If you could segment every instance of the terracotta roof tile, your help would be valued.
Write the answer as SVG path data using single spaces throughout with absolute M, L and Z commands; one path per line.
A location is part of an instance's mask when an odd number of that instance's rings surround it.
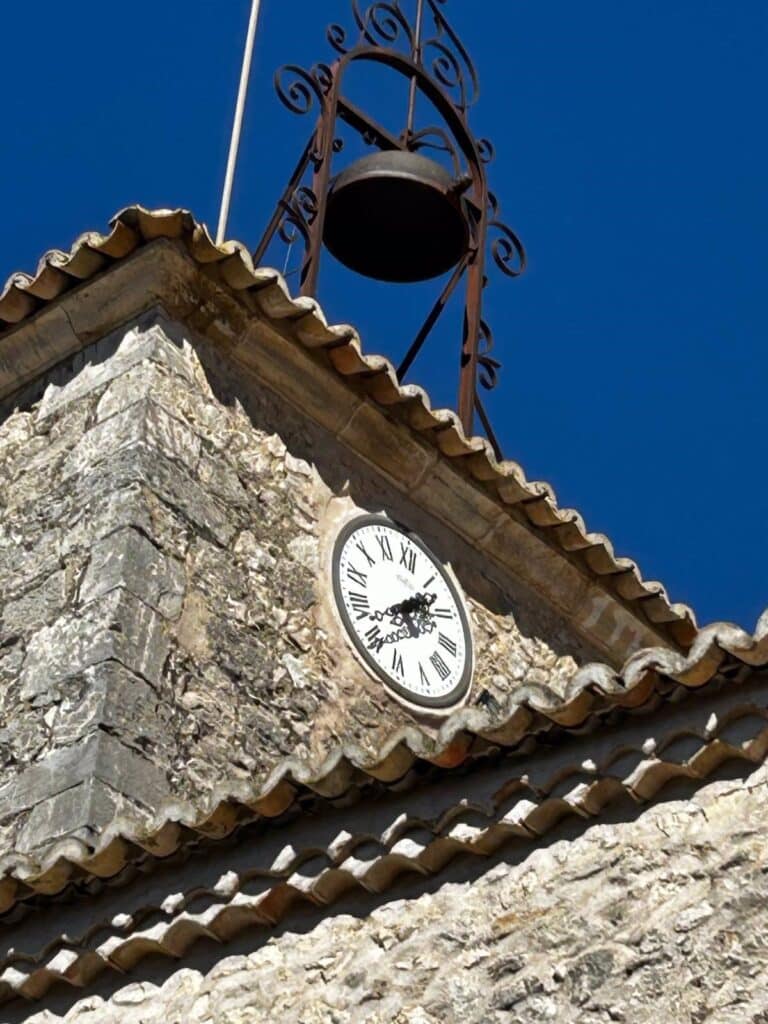
M 200 266 L 216 267 L 217 275 L 233 290 L 252 294 L 263 313 L 271 319 L 291 321 L 296 338 L 309 349 L 326 349 L 334 369 L 431 441 L 448 458 L 463 465 L 471 476 L 491 490 L 502 504 L 520 511 L 533 530 L 582 563 L 583 567 L 654 625 L 666 628 L 676 644 L 686 648 L 696 634 L 695 614 L 688 606 L 671 602 L 661 583 L 644 580 L 634 560 L 617 556 L 609 539 L 602 534 L 589 532 L 581 516 L 572 509 L 559 509 L 553 489 L 544 482 L 529 481 L 520 465 L 512 461 L 498 462 L 487 440 L 478 437 L 466 438 L 455 412 L 432 408 L 427 392 L 415 385 L 400 386 L 391 362 L 380 356 L 364 354 L 359 336 L 350 326 L 329 326 L 316 300 L 291 297 L 284 279 L 277 271 L 254 267 L 248 248 L 232 240 L 216 246 L 205 227 L 185 210 L 150 211 L 135 205 L 116 215 L 107 234 L 90 232 L 78 237 L 69 252 L 51 251 L 42 258 L 34 275 L 13 274 L 0 293 L 0 349 L 3 334 L 75 286 L 157 239 L 178 240 Z
M 449 717 L 435 737 L 415 726 L 398 729 L 381 747 L 376 759 L 370 760 L 349 743 L 333 751 L 319 767 L 289 756 L 261 784 L 233 783 L 215 790 L 206 809 L 175 801 L 158 808 L 153 825 L 140 827 L 133 821 L 118 818 L 93 847 L 73 838 L 55 843 L 41 859 L 15 853 L 0 859 L 0 914 L 31 894 L 56 894 L 78 877 L 114 877 L 126 864 L 145 853 L 162 857 L 200 837 L 222 838 L 246 821 L 281 816 L 304 792 L 334 799 L 367 782 L 397 783 L 419 762 L 449 769 L 497 748 L 516 748 L 524 739 L 556 729 L 581 730 L 595 724 L 599 716 L 617 708 L 638 708 L 677 685 L 692 690 L 712 681 L 722 670 L 747 666 L 754 669 L 768 667 L 768 610 L 761 618 L 754 636 L 730 624 L 716 624 L 700 631 L 688 656 L 662 648 L 645 650 L 631 657 L 620 674 L 601 664 L 583 667 L 575 676 L 561 702 L 545 696 L 539 687 L 522 688 L 501 711 L 492 712 L 480 707 L 463 708 Z
M 768 709 L 756 710 L 749 686 L 726 713 L 700 715 L 692 722 L 687 708 L 658 725 L 658 736 L 642 741 L 649 731 L 643 719 L 624 744 L 616 735 L 594 759 L 579 763 L 579 753 L 550 752 L 533 771 L 527 760 L 496 767 L 486 789 L 488 799 L 462 800 L 424 814 L 423 803 L 412 815 L 398 808 L 382 810 L 374 826 L 367 823 L 364 831 L 329 829 L 323 841 L 304 848 L 277 834 L 269 852 L 254 844 L 251 869 L 224 870 L 218 881 L 208 888 L 178 886 L 165 902 L 142 904 L 128 913 L 93 920 L 83 934 L 60 936 L 38 950 L 15 949 L 0 962 L 0 1002 L 18 997 L 39 998 L 57 981 L 85 988 L 104 970 L 128 971 L 146 956 L 157 954 L 180 958 L 200 937 L 227 941 L 246 928 L 272 926 L 282 920 L 297 900 L 323 906 L 333 904 L 353 886 L 374 894 L 388 891 L 403 873 L 437 875 L 460 853 L 483 857 L 493 855 L 510 840 L 536 840 L 569 814 L 588 820 L 598 817 L 607 805 L 622 797 L 642 805 L 673 779 L 705 780 L 728 759 L 760 764 L 768 751 Z

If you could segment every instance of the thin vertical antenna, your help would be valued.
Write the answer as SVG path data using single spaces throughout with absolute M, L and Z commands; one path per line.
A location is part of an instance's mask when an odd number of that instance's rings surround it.
M 230 147 L 216 240 L 218 245 L 224 242 L 228 221 L 233 185 L 239 150 L 244 112 L 247 96 L 251 70 L 256 32 L 259 17 L 261 0 L 253 0 L 246 42 Z
M 410 87 L 407 120 L 405 139 L 406 145 L 410 145 L 411 138 L 413 134 L 415 117 L 415 111 L 417 95 L 417 80 L 415 77 L 411 80 Z M 419 63 L 421 59 L 421 47 L 423 26 L 424 0 L 418 0 L 417 5 L 416 22 L 412 57 L 415 63 Z

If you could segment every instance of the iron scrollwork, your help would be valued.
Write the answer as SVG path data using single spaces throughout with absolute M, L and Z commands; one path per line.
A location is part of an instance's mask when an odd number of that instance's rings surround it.
M 513 230 L 507 225 L 500 221 L 492 221 L 489 225 L 489 230 L 500 232 L 500 236 L 491 241 L 491 253 L 497 267 L 508 277 L 515 278 L 524 273 L 527 265 L 527 254 L 521 241 Z
M 441 9 L 446 0 L 426 0 L 432 13 L 436 29 L 436 34 L 425 42 L 422 49 L 425 55 L 432 49 L 437 51 L 431 62 L 432 73 L 445 88 L 454 92 L 459 108 L 465 113 L 477 101 L 479 94 L 479 78 L 475 67 L 466 49 Z
M 275 90 L 281 102 L 293 113 L 299 115 L 308 115 L 318 103 L 321 109 L 327 93 L 332 83 L 332 71 L 327 65 L 317 64 L 309 71 L 298 65 L 287 65 L 278 69 L 274 77 Z
M 309 244 L 311 227 L 317 216 L 319 204 L 315 194 L 309 187 L 303 186 L 295 190 L 289 201 L 284 204 L 283 211 L 283 216 L 278 229 L 281 239 L 288 244 L 295 242 L 298 233 L 307 245 Z
M 419 65 L 436 80 L 451 97 L 458 109 L 465 113 L 477 100 L 479 93 L 479 79 L 471 58 L 441 8 L 446 0 L 425 0 L 432 19 L 432 34 L 422 41 L 416 38 L 416 30 L 403 10 L 399 0 L 377 0 L 364 10 L 358 0 L 352 0 L 352 13 L 359 35 L 357 46 L 365 45 L 376 47 L 395 48 L 414 58 Z M 345 55 L 353 48 L 346 29 L 337 22 L 327 28 L 326 38 L 338 54 Z
M 495 340 L 491 329 L 486 320 L 481 320 L 477 359 L 478 367 L 478 378 L 483 388 L 489 391 L 494 390 L 498 384 L 498 374 L 502 364 L 491 355 L 495 344 Z
M 480 158 L 484 164 L 489 164 L 495 159 L 495 149 L 492 142 L 486 138 L 481 138 L 477 140 L 477 148 Z
M 402 9 L 399 0 L 376 0 L 363 13 L 358 0 L 352 0 L 353 15 L 356 23 L 365 41 L 373 46 L 385 45 L 389 47 L 402 43 L 406 45 L 409 52 L 413 50 L 415 42 L 414 30 Z
M 488 233 L 497 235 L 490 241 L 490 251 L 495 264 L 499 270 L 507 276 L 513 278 L 519 277 L 525 272 L 527 265 L 527 256 L 524 245 L 517 235 L 501 218 L 500 206 L 497 198 L 493 193 L 489 193 L 489 212 Z
M 471 433 L 476 413 L 500 458 L 500 451 L 477 390 L 492 391 L 497 385 L 501 364 L 495 356 L 493 335 L 482 315 L 483 292 L 487 284 L 485 265 L 491 261 L 506 277 L 517 278 L 526 269 L 526 251 L 516 233 L 502 220 L 498 202 L 488 188 L 487 165 L 495 158 L 492 142 L 472 135 L 467 114 L 479 96 L 478 74 L 468 52 L 445 14 L 445 0 L 351 0 L 352 31 L 337 23 L 329 25 L 325 36 L 336 56 L 334 64 L 317 63 L 309 70 L 289 64 L 275 74 L 275 87 L 281 102 L 295 114 L 319 113 L 318 122 L 256 253 L 260 260 L 274 237 L 289 245 L 303 241 L 302 294 L 315 296 L 334 155 L 342 149 L 339 125 L 354 132 L 364 144 L 381 150 L 430 151 L 452 170 L 456 195 L 470 228 L 467 248 L 401 363 L 398 372 L 402 381 L 462 280 L 466 282 L 465 327 L 460 364 L 459 413 L 466 432 Z M 352 103 L 341 89 L 346 71 L 353 62 L 373 61 L 410 80 L 410 96 L 405 128 L 397 137 L 359 106 Z M 416 123 L 418 96 L 428 99 L 432 113 L 428 126 Z
M 331 23 L 326 30 L 326 40 L 337 53 L 343 56 L 349 51 L 347 31 L 343 26 L 337 23 Z
M 356 46 L 364 45 L 393 47 L 400 44 L 404 52 L 411 52 L 414 44 L 413 30 L 407 17 L 400 7 L 399 0 L 378 0 L 363 11 L 358 0 L 352 0 L 352 14 L 359 33 L 357 42 L 351 43 L 346 29 L 338 23 L 331 24 L 326 31 L 326 39 L 337 53 L 343 56 Z

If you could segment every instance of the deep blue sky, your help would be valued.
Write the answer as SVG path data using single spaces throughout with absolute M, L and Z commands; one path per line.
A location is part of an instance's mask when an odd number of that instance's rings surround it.
M 767 348 L 768 152 L 765 125 L 768 8 L 763 0 L 584 0 L 451 0 L 447 9 L 479 66 L 483 91 L 472 125 L 496 143 L 491 184 L 530 252 L 530 272 L 518 281 L 493 280 L 487 307 L 504 367 L 499 390 L 488 403 L 507 456 L 519 460 L 530 477 L 551 481 L 562 505 L 579 508 L 591 528 L 609 534 L 618 552 L 637 558 L 646 577 L 662 579 L 674 599 L 692 603 L 702 623 L 727 618 L 751 629 L 768 600 Z M 33 266 L 46 248 L 66 247 L 81 230 L 101 227 L 123 205 L 186 206 L 215 226 L 249 0 L 135 0 L 130 4 L 40 2 L 8 5 L 3 21 L 0 276 Z M 281 107 L 271 91 L 272 70 L 283 62 L 329 60 L 323 30 L 328 20 L 350 21 L 347 0 L 265 0 L 230 234 L 254 246 L 310 126 Z M 370 286 L 331 268 L 321 283 L 321 299 L 331 320 L 355 323 L 368 349 L 399 357 L 431 294 Z M 454 402 L 455 338 L 446 333 L 430 348 L 411 375 L 446 405 Z M 370 93 L 381 103 L 383 82 L 371 80 Z

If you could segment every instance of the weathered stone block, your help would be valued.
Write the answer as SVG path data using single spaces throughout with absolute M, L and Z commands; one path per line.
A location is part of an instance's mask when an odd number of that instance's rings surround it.
M 179 513 L 204 536 L 211 536 L 219 545 L 226 546 L 236 533 L 236 527 L 220 503 L 207 493 L 180 464 L 172 461 L 159 452 L 140 446 L 120 451 L 112 458 L 97 465 L 84 477 L 76 479 L 75 492 L 85 501 L 136 485 L 142 485 L 154 492 L 168 507 Z
M 167 558 L 144 536 L 134 529 L 123 529 L 103 538 L 94 545 L 89 565 L 80 589 L 80 598 L 83 603 L 91 602 L 117 588 L 123 588 L 168 618 L 177 618 L 182 608 L 185 585 L 184 569 L 175 560 Z
M 471 481 L 464 478 L 451 467 L 438 463 L 416 492 L 416 502 L 455 529 L 460 529 L 477 541 L 488 535 L 492 529 L 505 516 L 497 503 L 479 494 Z
M 161 704 L 160 699 L 150 685 L 117 662 L 110 661 L 90 667 L 61 687 L 62 698 L 51 721 L 50 732 L 53 745 L 60 748 L 79 742 L 100 729 L 105 729 L 120 739 L 123 744 L 139 751 L 149 752 L 154 763 L 159 764 L 173 753 L 173 736 L 168 722 L 171 712 Z
M 354 413 L 350 421 L 339 435 L 344 442 L 363 450 L 367 448 L 380 471 L 398 482 L 406 482 L 411 488 L 423 475 L 427 468 L 437 462 L 434 450 L 405 428 L 391 423 L 370 403 L 362 403 Z
M 0 608 L 0 643 L 9 637 L 32 633 L 36 629 L 47 624 L 59 614 L 64 607 L 66 599 L 66 575 L 63 570 L 55 573 L 37 587 L 16 600 L 10 600 Z
M 99 732 L 77 745 L 57 751 L 0 787 L 0 820 L 34 806 L 83 782 L 98 779 L 106 783 L 118 792 L 131 797 L 149 808 L 157 807 L 167 794 L 167 785 L 164 773 L 144 757 L 128 749 L 116 738 L 105 732 Z
M 168 641 L 159 615 L 151 608 L 121 588 L 87 606 L 78 614 L 67 615 L 35 634 L 28 647 L 20 678 L 22 699 L 44 705 L 58 700 L 58 683 L 97 663 L 114 659 L 155 685 L 159 684 L 163 665 L 168 651 Z
M 194 472 L 200 457 L 200 440 L 189 428 L 148 399 L 102 422 L 87 432 L 66 460 L 62 470 L 63 478 L 85 473 L 93 466 L 113 456 L 122 450 L 131 448 L 141 444 L 182 463 Z
M 203 452 L 198 467 L 198 476 L 203 487 L 229 506 L 244 506 L 248 504 L 248 496 L 236 472 L 220 457 L 214 457 Z
M 7 600 L 19 593 L 32 589 L 36 584 L 52 576 L 60 567 L 59 547 L 60 541 L 60 530 L 51 530 L 41 533 L 38 528 L 28 529 L 26 536 L 20 536 L 18 530 L 8 530 L 4 524 L 0 522 L 0 581 L 2 581 L 2 597 Z
M 178 353 L 185 363 L 186 374 L 182 375 L 157 362 L 144 361 L 111 382 L 99 400 L 96 410 L 96 420 L 100 422 L 120 413 L 142 401 L 150 399 L 171 414 L 176 416 L 197 432 L 210 434 L 218 428 L 230 426 L 228 414 L 212 397 L 207 389 L 206 382 L 194 353 L 186 349 Z M 189 377 L 196 374 L 200 377 L 192 382 Z
M 81 399 L 126 373 L 133 367 L 146 361 L 158 362 L 190 380 L 194 378 L 190 366 L 179 346 L 172 341 L 162 326 L 166 321 L 161 314 L 156 313 L 157 325 L 146 328 L 120 329 L 102 340 L 94 349 L 92 357 L 103 361 L 88 363 L 63 386 L 50 385 L 44 396 L 37 413 L 37 421 L 42 421 L 57 413 L 68 404 Z
M 65 528 L 61 541 L 61 554 L 64 559 L 72 555 L 83 556 L 100 540 L 122 528 L 131 528 L 145 535 L 159 548 L 171 556 L 183 558 L 188 547 L 189 525 L 139 482 L 135 481 L 114 491 L 105 492 L 97 486 L 89 497 L 83 490 L 83 500 L 75 500 L 62 521 Z
M 87 842 L 92 841 L 100 831 L 114 819 L 117 809 L 115 794 L 103 783 L 94 779 L 89 779 L 39 803 L 33 808 L 18 837 L 17 847 L 21 853 L 30 853 L 56 839 L 66 836 L 79 838 Z

